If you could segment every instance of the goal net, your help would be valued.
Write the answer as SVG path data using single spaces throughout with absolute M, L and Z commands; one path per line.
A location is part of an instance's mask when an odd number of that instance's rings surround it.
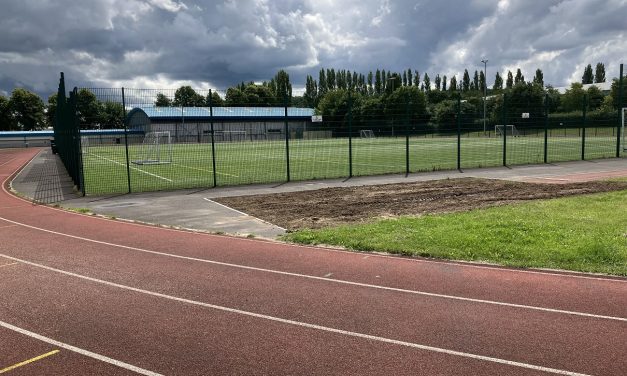
M 131 161 L 135 164 L 141 165 L 160 164 L 167 164 L 172 162 L 172 146 L 170 132 L 168 131 L 162 131 L 158 132 L 152 132 L 146 133 L 139 153 L 140 159 Z
M 519 134 L 518 130 L 516 129 L 515 125 L 495 125 L 495 134 L 498 136 L 506 136 L 504 135 L 511 136 L 518 136 Z
M 81 150 L 82 154 L 88 154 L 89 141 L 89 137 L 85 136 L 81 136 Z
M 372 130 L 364 129 L 365 130 L 360 130 L 360 138 L 374 138 L 375 136 L 373 131 Z

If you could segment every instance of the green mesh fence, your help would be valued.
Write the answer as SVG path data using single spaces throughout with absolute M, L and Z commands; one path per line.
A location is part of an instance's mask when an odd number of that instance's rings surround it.
M 497 93 L 486 99 L 486 107 L 481 96 L 461 100 L 459 93 L 448 93 L 434 105 L 428 103 L 442 93 L 421 93 L 417 88 L 401 87 L 378 95 L 338 91 L 316 109 L 308 108 L 294 98 L 277 98 L 268 91 L 248 92 L 197 90 L 186 88 L 167 90 L 96 88 L 75 89 L 59 106 L 55 137 L 61 156 L 76 182 L 88 194 L 100 194 L 182 189 L 202 189 L 220 186 L 265 183 L 387 174 L 405 174 L 413 172 L 530 164 L 615 157 L 624 154 L 619 144 L 621 128 L 618 112 L 590 111 L 587 96 L 582 102 L 580 110 L 564 114 L 555 112 L 555 107 L 548 96 Z M 60 98 L 65 89 L 60 86 Z

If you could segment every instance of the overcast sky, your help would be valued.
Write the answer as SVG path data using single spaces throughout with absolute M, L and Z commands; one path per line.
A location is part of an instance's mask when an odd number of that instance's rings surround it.
M 536 68 L 542 68 L 546 83 L 559 87 L 580 79 L 585 65 L 604 62 L 608 78 L 618 76 L 619 63 L 627 63 L 627 0 L 459 0 L 455 1 L 437 0 L 240 0 L 234 1 L 182 0 L 2 0 L 0 25 L 0 94 L 7 95 L 16 87 L 25 87 L 47 96 L 56 90 L 59 72 L 64 70 L 68 86 L 156 88 L 175 88 L 185 83 L 200 88 L 223 89 L 242 81 L 267 81 L 280 69 L 287 70 L 295 87 L 304 86 L 305 74 L 312 74 L 317 80 L 319 68 L 346 69 L 363 73 L 380 68 L 396 71 L 411 68 L 430 75 L 452 75 L 483 68 L 482 59 L 488 58 L 488 85 L 493 81 L 496 70 L 502 73 L 520 67 L 527 80 L 531 80 Z

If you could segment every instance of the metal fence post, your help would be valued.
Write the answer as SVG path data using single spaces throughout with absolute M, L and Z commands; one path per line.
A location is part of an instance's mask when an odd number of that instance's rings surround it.
M 410 104 L 409 97 L 410 96 L 406 95 L 405 100 L 405 116 L 404 123 L 405 121 L 406 139 L 406 154 L 406 176 L 408 176 L 410 172 L 409 139 L 409 112 Z
M 132 193 L 131 182 L 130 167 L 129 152 L 128 139 L 127 122 L 126 115 L 125 94 L 125 90 L 122 86 L 122 97 L 123 113 L 122 111 L 124 128 L 125 147 L 126 159 L 127 175 L 128 193 Z
M 217 187 L 217 183 L 216 160 L 215 146 L 214 131 L 214 121 L 213 114 L 212 95 L 212 91 L 210 88 L 209 93 L 209 103 L 210 119 L 211 141 L 212 164 L 213 178 L 213 187 Z
M 461 170 L 461 94 L 458 93 L 457 100 L 457 114 L 456 118 L 457 132 L 457 168 L 460 172 Z
M 622 122 L 622 118 L 623 94 L 624 87 L 623 86 L 624 81 L 623 80 L 623 64 L 620 64 L 619 84 L 618 111 L 619 111 L 617 131 L 616 152 L 616 157 L 619 158 L 620 156 L 620 146 L 622 126 L 623 126 Z M 625 148 L 625 145 L 622 146 Z
M 544 133 L 544 164 L 548 163 L 548 134 L 549 112 L 549 95 L 545 93 L 545 112 Z
M 584 94 L 584 96 L 582 102 L 582 136 L 581 155 L 581 159 L 585 161 L 585 150 L 586 128 L 586 122 L 587 100 L 587 94 Z
M 285 118 L 284 124 L 285 132 L 286 154 L 286 174 L 287 182 L 290 182 L 291 179 L 290 174 L 290 167 L 289 144 L 289 136 L 288 113 L 288 100 L 287 95 L 285 95 L 284 100 L 284 120 Z
M 507 96 L 504 92 L 503 97 L 502 119 L 504 131 L 503 132 L 503 166 L 507 166 Z
M 349 148 L 348 152 L 349 162 L 349 178 L 353 178 L 353 162 L 352 141 L 352 119 L 353 121 L 352 114 L 352 98 L 350 95 L 350 91 L 348 94 L 348 126 Z

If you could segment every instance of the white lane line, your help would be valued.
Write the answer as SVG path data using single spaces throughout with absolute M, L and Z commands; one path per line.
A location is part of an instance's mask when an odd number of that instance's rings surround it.
M 41 341 L 91 358 L 100 361 L 114 365 L 118 367 L 144 375 L 153 376 L 162 376 L 161 374 L 154 372 L 114 359 L 74 346 L 44 336 L 18 327 L 0 320 L 0 327 L 2 327 Z
M 14 263 L 2 264 L 1 263 L 0 268 L 9 266 L 16 265 L 19 263 L 17 262 L 12 262 Z
M 143 170 L 132 166 L 129 166 L 129 168 L 140 172 L 169 182 L 172 182 L 172 180 Z M 88 154 L 105 160 L 122 166 L 126 167 L 127 165 L 123 163 L 103 157 L 99 155 L 91 153 L 88 153 Z
M 16 159 L 15 157 L 10 159 L 9 159 L 1 164 L 0 163 L 0 167 L 1 167 L 15 160 Z
M 0 217 L 0 219 L 29 228 L 57 235 L 108 246 L 156 255 L 223 266 L 287 276 L 316 280 L 361 287 L 419 295 L 439 298 L 509 307 L 578 316 L 627 322 L 627 318 L 618 317 L 579 312 L 526 305 L 464 297 L 397 288 L 329 278 L 262 268 L 255 267 L 204 259 L 167 253 L 101 241 L 58 232 L 27 225 Z M 0 257 L 11 257 L 0 254 Z
M 0 230 L 1 229 L 5 228 L 18 227 L 17 225 L 13 224 L 9 225 L 0 226 Z
M 567 271 L 563 272 L 509 268 L 504 267 L 492 266 L 485 264 L 459 260 L 455 261 L 445 261 L 434 259 L 427 259 L 400 257 L 396 255 L 376 254 L 367 254 L 371 257 L 416 263 L 427 264 L 439 264 L 449 266 L 487 270 L 499 272 L 530 274 L 549 276 L 555 278 L 570 278 L 601 281 L 601 282 L 622 283 L 627 283 L 627 279 L 607 278 L 600 276 L 585 275 L 583 272 L 571 272 Z M 365 252 L 343 250 L 338 248 L 295 244 L 289 244 L 285 243 L 284 245 L 295 248 L 308 249 L 308 250 L 347 254 L 353 256 L 363 255 Z M 66 215 L 75 215 L 82 216 L 91 220 L 104 221 L 110 221 L 110 219 L 99 217 L 89 216 L 84 214 L 50 206 L 40 206 L 38 207 L 60 212 Z M 0 186 L 3 192 L 12 198 L 32 205 L 31 201 L 15 195 L 5 189 L 4 184 L 11 176 L 10 174 Z M 197 234 L 201 233 L 190 229 L 179 229 L 163 227 L 158 229 L 161 231 L 168 231 L 188 234 L 192 233 Z M 277 244 L 277 242 L 268 240 L 259 239 L 233 238 L 239 242 L 267 243 Z M 154 226 L 144 224 L 136 222 L 124 222 L 124 226 L 136 226 L 154 229 Z M 212 237 L 218 237 L 223 238 L 223 235 L 218 235 L 202 233 L 203 236 Z M 23 171 L 26 166 L 34 161 L 35 156 L 26 165 L 21 168 L 16 176 Z M 47 230 L 31 226 L 31 228 L 47 231 Z M 7 220 L 1 217 L 0 220 Z M 61 235 L 67 234 L 57 233 Z
M 217 310 L 281 323 L 296 326 L 332 333 L 391 344 L 467 358 L 546 372 L 555 374 L 575 376 L 589 376 L 584 374 L 525 363 L 453 350 L 409 342 L 372 335 L 303 322 L 227 307 L 178 297 L 146 290 L 98 279 L 62 270 L 16 258 L 0 254 L 2 256 L 24 264 L 51 271 L 73 277 L 109 286 L 161 298 L 188 304 Z
M 267 224 L 278 228 L 284 231 L 286 231 L 286 229 L 279 226 L 271 223 L 264 220 L 248 214 L 244 212 L 238 210 L 222 204 L 212 200 L 208 198 L 202 198 L 206 201 L 217 205 L 227 209 L 229 210 L 240 214 L 257 220 Z

